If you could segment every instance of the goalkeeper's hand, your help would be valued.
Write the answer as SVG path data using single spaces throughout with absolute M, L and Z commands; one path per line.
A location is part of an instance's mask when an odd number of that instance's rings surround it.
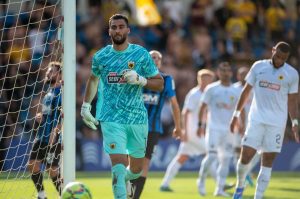
M 141 86 L 145 86 L 147 83 L 147 79 L 143 77 L 138 74 L 137 73 L 136 71 L 132 70 L 125 72 L 123 76 L 127 82 L 128 84 L 132 84 Z
M 81 109 L 81 115 L 84 122 L 88 127 L 94 130 L 98 129 L 97 128 L 96 125 L 100 124 L 99 123 L 92 115 L 90 111 L 91 111 L 91 104 L 84 102 L 83 103 Z

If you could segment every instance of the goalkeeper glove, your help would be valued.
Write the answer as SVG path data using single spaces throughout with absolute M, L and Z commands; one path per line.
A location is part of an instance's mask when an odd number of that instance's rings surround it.
M 124 77 L 128 84 L 138 85 L 141 86 L 145 86 L 147 83 L 147 79 L 143 77 L 138 74 L 137 73 L 137 72 L 133 70 L 129 70 L 131 71 L 128 71 L 124 73 Z
M 89 103 L 83 102 L 81 109 L 81 115 L 84 122 L 87 126 L 94 130 L 95 130 L 98 128 L 94 125 L 98 125 L 99 123 L 92 115 L 90 111 L 91 111 L 91 105 Z

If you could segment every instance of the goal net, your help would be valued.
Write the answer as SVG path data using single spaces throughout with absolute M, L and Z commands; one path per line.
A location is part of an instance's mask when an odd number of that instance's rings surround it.
M 62 24 L 61 4 L 60 0 L 1 0 L 0 5 L 0 119 L 0 198 L 36 198 L 37 191 L 32 179 L 32 173 L 28 168 L 28 163 L 31 151 L 38 150 L 42 148 L 33 148 L 39 129 L 47 125 L 47 122 L 38 122 L 39 118 L 44 119 L 43 101 L 51 88 L 48 83 L 44 82 L 48 64 L 53 61 L 61 62 L 62 56 L 62 46 L 58 38 L 60 28 Z M 41 171 L 43 175 L 43 185 L 48 198 L 58 198 L 58 194 L 45 164 L 41 164 Z M 36 160 L 38 163 L 40 158 L 38 153 Z M 60 142 L 54 141 L 53 146 Z M 41 144 L 40 147 L 48 147 Z M 57 170 L 60 170 L 60 166 L 58 166 Z M 42 114 L 42 117 L 36 117 Z

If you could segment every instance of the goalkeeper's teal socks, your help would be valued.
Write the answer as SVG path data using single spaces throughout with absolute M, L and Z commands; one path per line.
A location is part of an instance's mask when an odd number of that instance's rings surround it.
M 141 172 L 137 173 L 132 173 L 130 169 L 129 168 L 128 166 L 126 170 L 126 174 L 125 178 L 126 182 L 129 180 L 133 180 L 139 178 L 141 174 Z
M 126 169 L 125 165 L 121 164 L 117 164 L 112 167 L 112 183 L 114 198 L 117 199 L 126 199 L 127 197 L 126 190 L 125 177 L 126 173 Z

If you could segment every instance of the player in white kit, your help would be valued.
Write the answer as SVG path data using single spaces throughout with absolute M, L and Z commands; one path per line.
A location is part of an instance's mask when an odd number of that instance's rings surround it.
M 205 147 L 205 143 L 204 138 L 200 138 L 197 134 L 198 122 L 198 116 L 200 100 L 202 93 L 204 89 L 208 84 L 212 83 L 215 77 L 214 72 L 206 69 L 201 69 L 203 70 L 198 71 L 197 76 L 198 85 L 190 90 L 185 99 L 183 110 L 182 115 L 183 113 L 183 123 L 184 131 L 180 145 L 177 154 L 168 166 L 160 188 L 161 191 L 173 191 L 169 186 L 171 180 L 175 177 L 179 170 L 186 161 L 192 156 L 201 155 L 206 153 Z
M 237 133 L 234 134 L 234 145 L 235 153 L 234 162 L 236 166 L 238 160 L 239 159 L 242 145 L 241 144 L 243 134 L 244 136 L 245 126 L 239 125 L 238 130 L 237 128 Z M 240 66 L 237 71 L 237 78 L 238 82 L 234 83 L 233 86 L 237 88 L 239 91 L 239 93 L 241 93 L 246 82 L 245 78 L 246 76 L 249 71 L 249 67 L 245 66 Z M 260 160 L 260 155 L 261 154 L 257 153 L 256 154 L 251 161 L 249 167 L 249 171 L 246 177 L 246 181 L 250 186 L 254 186 L 253 179 L 252 181 L 251 172 L 254 167 L 255 167 Z M 240 118 L 242 121 L 243 119 L 242 124 L 247 124 L 247 120 L 249 112 L 253 97 L 253 93 L 251 92 L 247 100 L 243 110 L 244 110 L 244 114 L 240 115 L 245 117 Z
M 273 47 L 271 59 L 261 60 L 254 63 L 246 78 L 246 84 L 243 90 L 232 118 L 230 126 L 232 132 L 238 122 L 240 112 L 244 105 L 252 88 L 254 92 L 254 98 L 250 109 L 249 118 L 245 134 L 242 141 L 242 150 L 240 158 L 237 165 L 237 184 L 235 193 L 233 198 L 238 199 L 242 198 L 245 178 L 248 168 L 248 164 L 258 149 L 262 151 L 262 161 L 257 181 L 256 189 L 254 199 L 261 199 L 270 181 L 273 162 L 277 154 L 281 151 L 283 138 L 287 120 L 288 112 L 292 122 L 292 128 L 296 141 L 299 142 L 298 125 L 298 89 L 299 77 L 298 73 L 293 67 L 286 63 L 290 52 L 290 46 L 285 42 L 279 42 Z
M 197 181 L 198 191 L 200 195 L 206 195 L 205 182 L 209 166 L 218 158 L 219 163 L 217 171 L 217 185 L 214 194 L 216 196 L 222 196 L 229 197 L 228 193 L 224 192 L 224 188 L 229 169 L 230 160 L 233 154 L 233 136 L 230 132 L 229 126 L 231 117 L 237 102 L 239 95 L 238 91 L 231 82 L 232 75 L 232 69 L 228 62 L 223 62 L 218 65 L 217 73 L 220 80 L 207 86 L 202 96 L 199 114 L 199 124 L 198 134 L 203 136 L 205 133 L 205 141 L 207 153 L 201 164 L 199 173 L 199 177 Z M 207 120 L 206 129 L 202 128 L 203 124 L 202 118 L 207 108 Z

